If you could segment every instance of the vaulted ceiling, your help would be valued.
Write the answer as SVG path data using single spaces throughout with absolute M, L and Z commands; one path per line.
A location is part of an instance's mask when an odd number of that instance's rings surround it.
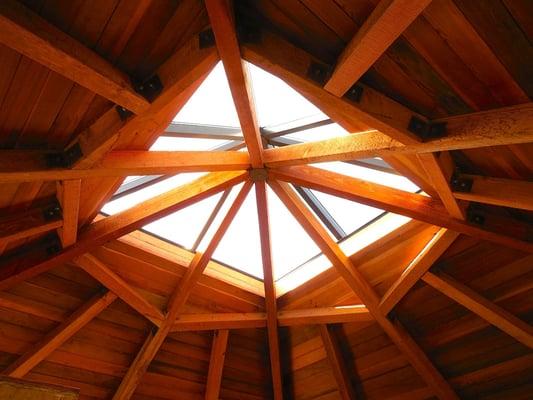
M 81 399 L 331 399 L 530 398 L 533 373 L 532 289 L 533 133 L 533 4 L 525 0 L 356 0 L 268 0 L 227 2 L 220 0 L 75 0 L 4 0 L 0 4 L 0 368 L 10 377 L 79 388 Z M 231 149 L 212 151 L 148 151 L 220 60 L 224 66 L 244 141 Z M 352 135 L 294 144 L 270 136 L 258 123 L 246 62 L 279 77 Z M 272 190 L 321 251 L 331 267 L 291 290 L 283 291 L 274 283 L 267 188 Z M 311 189 L 408 217 L 409 221 L 349 254 L 295 187 Z M 239 184 L 239 190 L 203 251 L 190 251 L 139 230 L 145 225 Z M 212 259 L 213 254 L 250 191 L 255 193 L 264 280 L 255 279 Z M 199 178 L 108 217 L 98 213 L 128 176 L 171 176 L 184 172 L 208 172 Z M 358 162 L 378 157 L 424 190 L 412 193 L 308 165 L 328 161 Z

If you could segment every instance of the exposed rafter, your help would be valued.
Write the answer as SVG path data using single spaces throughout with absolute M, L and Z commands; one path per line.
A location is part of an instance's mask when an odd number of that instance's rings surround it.
M 325 86 L 326 90 L 339 97 L 343 96 L 362 76 L 403 32 L 432 0 L 381 0 L 347 46 L 337 61 L 335 69 Z
M 2 373 L 11 377 L 20 378 L 24 376 L 34 367 L 42 361 L 68 340 L 116 299 L 116 295 L 111 292 L 99 293 L 77 310 L 58 326 L 13 363 Z
M 229 330 L 216 330 L 214 333 L 210 359 L 207 380 L 205 396 L 205 400 L 218 400 L 219 396 L 225 357 L 228 342 Z
M 473 290 L 449 276 L 445 274 L 436 274 L 428 272 L 421 277 L 424 282 L 451 298 L 470 310 L 530 348 L 533 348 L 533 327 L 477 293 Z
M 248 77 L 247 67 L 241 57 L 233 13 L 228 0 L 206 0 L 206 7 L 208 12 L 215 38 L 218 51 L 224 67 L 243 134 L 250 156 L 251 165 L 255 168 L 259 168 L 263 166 L 262 157 L 262 142 L 251 90 L 251 84 Z
M 94 92 L 137 114 L 147 111 L 150 103 L 134 90 L 127 75 L 118 70 L 110 63 L 88 48 L 32 12 L 21 4 L 13 0 L 5 0 L 0 5 L 0 42 L 6 45 Z
M 191 262 L 185 275 L 181 280 L 170 297 L 167 306 L 167 311 L 165 319 L 157 331 L 148 335 L 143 346 L 125 375 L 122 380 L 113 398 L 117 400 L 126 400 L 130 398 L 145 372 L 158 351 L 163 342 L 172 328 L 177 317 L 183 308 L 192 290 L 198 281 L 213 254 L 246 197 L 251 187 L 251 182 L 247 181 L 242 188 L 210 242 L 206 249 L 203 253 L 197 253 Z
M 364 303 L 377 322 L 389 337 L 404 354 L 414 368 L 425 381 L 434 391 L 435 395 L 442 399 L 458 399 L 457 395 L 424 353 L 418 346 L 399 322 L 390 320 L 379 310 L 379 298 L 374 290 L 359 271 L 323 227 L 288 184 L 270 180 L 269 184 L 308 234 L 331 262 L 340 275 L 354 292 Z
M 266 185 L 264 180 L 259 180 L 255 183 L 261 250 L 263 269 L 263 278 L 265 289 L 265 303 L 267 318 L 267 327 L 270 362 L 273 386 L 273 399 L 280 400 L 283 398 L 283 387 L 280 354 L 278 331 L 277 308 L 277 301 L 274 280 L 274 275 L 272 261 L 269 213 L 267 200 Z
M 77 239 L 79 206 L 81 193 L 81 180 L 66 180 L 57 183 L 57 198 L 61 206 L 63 221 L 63 226 L 58 229 L 59 236 L 61 240 L 63 247 L 69 246 L 75 243 Z
M 324 170 L 312 167 L 299 166 L 269 170 L 269 176 L 273 178 L 318 190 L 334 195 L 423 221 L 435 225 L 445 227 L 454 231 L 514 248 L 531 253 L 533 252 L 533 245 L 527 241 L 527 231 L 523 238 L 505 234 L 504 228 L 500 226 L 498 231 L 492 231 L 475 224 L 450 217 L 440 202 L 419 194 L 410 193 Z M 518 226 L 519 222 L 513 222 L 514 227 Z
M 245 180 L 248 176 L 247 172 L 219 172 L 206 175 L 184 186 L 179 187 L 143 202 L 122 212 L 97 221 L 87 227 L 80 235 L 77 243 L 56 254 L 37 261 L 31 259 L 23 260 L 25 264 L 15 261 L 10 261 L 2 267 L 0 274 L 0 288 L 6 288 L 71 260 L 107 242 L 140 228 L 146 224 L 178 210 L 200 200 L 222 191 Z

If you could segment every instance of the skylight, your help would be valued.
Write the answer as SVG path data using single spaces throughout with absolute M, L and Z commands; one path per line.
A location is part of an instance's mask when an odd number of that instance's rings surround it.
M 194 151 L 243 149 L 243 138 L 223 66 L 220 62 L 149 150 L 154 151 Z M 326 139 L 350 134 L 281 80 L 254 66 L 249 65 L 256 110 L 262 134 L 271 147 Z M 377 209 L 313 190 L 293 186 L 301 198 L 323 224 L 334 239 L 354 252 L 406 222 L 407 218 L 394 216 Z M 315 244 L 273 191 L 267 191 L 270 222 L 274 279 L 280 283 L 282 292 L 298 285 L 330 266 Z M 201 251 L 205 249 L 240 189 L 239 185 L 224 193 L 220 193 L 147 225 L 142 229 L 191 251 Z M 255 191 L 252 189 L 228 229 L 213 255 L 213 260 L 262 280 L 263 273 Z M 202 175 L 201 173 L 183 173 L 171 176 L 128 177 L 113 199 L 101 210 L 108 214 L 117 213 L 164 192 L 188 183 Z M 353 162 L 330 162 L 313 165 L 319 168 L 410 192 L 419 191 L 418 187 L 404 177 L 395 174 L 390 166 L 380 159 L 369 159 Z

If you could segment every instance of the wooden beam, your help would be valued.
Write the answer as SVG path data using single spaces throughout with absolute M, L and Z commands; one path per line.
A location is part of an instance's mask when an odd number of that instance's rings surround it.
M 15 0 L 5 0 L 0 3 L 0 42 L 33 60 L 88 89 L 137 114 L 147 110 L 149 105 L 148 101 L 133 89 L 128 76 L 120 71 L 96 53 L 55 27 L 39 16 Z
M 198 36 L 194 36 L 184 43 L 155 73 L 162 82 L 163 88 L 161 93 L 142 114 L 136 115 L 124 120 L 120 118 L 116 110 L 112 108 L 79 135 L 76 141 L 70 146 L 79 145 L 83 156 L 73 164 L 72 169 L 87 169 L 92 167 L 97 163 L 113 148 L 118 149 L 131 148 L 132 142 L 139 146 L 135 141 L 143 137 L 142 148 L 154 141 L 157 136 L 166 129 L 171 119 L 187 101 L 199 85 L 216 64 L 218 60 L 218 55 L 213 47 L 200 49 Z
M 0 220 L 0 245 L 4 245 L 13 240 L 17 240 L 26 238 L 60 228 L 63 224 L 60 214 L 55 212 L 55 206 L 51 203 L 50 205 L 4 216 Z
M 57 229 L 61 240 L 63 247 L 67 247 L 75 243 L 77 239 L 78 223 L 78 218 L 81 190 L 81 180 L 67 180 L 57 183 L 57 198 L 62 208 L 63 226 Z
M 189 331 L 219 330 L 230 329 L 239 329 L 262 328 L 266 327 L 266 314 L 259 312 L 257 313 L 226 313 L 204 314 L 185 314 L 179 315 L 175 321 L 171 330 L 172 332 Z
M 431 224 L 443 227 L 471 236 L 496 243 L 533 254 L 533 244 L 527 241 L 527 230 L 524 226 L 523 238 L 506 234 L 506 228 L 518 228 L 520 224 L 513 220 L 512 226 L 499 226 L 497 231 L 492 231 L 475 224 L 463 221 L 450 217 L 440 202 L 425 196 L 395 189 L 313 167 L 296 166 L 273 169 L 269 169 L 269 178 L 277 179 L 324 192 L 330 194 L 425 222 Z
M 439 372 L 398 321 L 392 321 L 379 311 L 379 298 L 373 288 L 336 243 L 307 206 L 302 202 L 293 189 L 287 184 L 269 180 L 270 185 L 295 218 L 331 262 L 340 275 L 354 292 L 364 303 L 376 321 L 390 338 L 403 353 L 414 368 L 440 399 L 458 399 L 449 385 Z
M 157 326 L 161 325 L 164 318 L 163 314 L 156 306 L 151 303 L 136 290 L 134 289 L 117 274 L 97 258 L 88 253 L 74 259 L 74 263 L 81 268 L 107 288 L 113 292 L 127 304 Z
M 166 318 L 161 325 L 155 334 L 151 333 L 147 336 L 146 341 L 127 372 L 113 397 L 114 400 L 126 400 L 130 398 L 157 352 L 174 325 L 175 320 L 185 304 L 192 290 L 200 277 L 234 217 L 237 213 L 251 188 L 251 181 L 246 181 L 210 242 L 206 250 L 202 253 L 197 253 L 191 262 L 186 273 L 170 297 L 168 302 Z
M 338 389 L 341 399 L 346 400 L 355 400 L 357 397 L 344 361 L 342 352 L 337 340 L 334 336 L 334 333 L 329 326 L 324 324 L 319 326 L 319 328 L 323 344 L 334 376 L 337 383 Z
M 533 327 L 477 293 L 473 290 L 449 276 L 443 273 L 435 274 L 428 272 L 421 279 L 426 283 L 436 289 L 495 326 L 530 348 L 533 348 Z
M 334 72 L 324 87 L 329 92 L 340 97 L 344 95 L 378 59 L 388 48 L 418 16 L 432 0 L 381 0 L 367 19 L 346 47 L 338 59 Z
M 302 309 L 279 311 L 277 317 L 279 326 L 292 326 L 318 324 L 330 324 L 356 322 L 365 322 L 372 321 L 373 318 L 366 307 L 362 305 L 338 307 L 320 307 L 308 309 Z
M 446 229 L 441 229 L 436 233 L 421 251 L 409 264 L 398 279 L 397 279 L 382 297 L 379 307 L 381 312 L 386 315 L 393 309 L 416 283 L 433 265 L 438 259 L 455 240 L 460 234 Z
M 494 205 L 521 209 L 533 211 L 533 182 L 529 181 L 524 181 L 469 175 L 460 175 L 459 178 L 472 180 L 472 186 L 470 191 L 464 192 L 455 192 L 453 193 L 456 198 L 469 201 Z
M 466 204 L 460 205 L 458 201 L 455 197 L 450 186 L 450 182 L 452 175 L 455 171 L 455 165 L 449 153 L 447 152 L 443 152 L 438 155 L 433 153 L 417 155 L 427 175 L 448 213 L 453 217 L 461 220 L 465 220 L 465 212 Z
M 361 305 L 356 306 L 338 307 L 320 307 L 308 309 L 303 309 L 280 311 L 277 314 L 278 326 L 293 326 L 304 325 L 346 323 L 355 322 L 366 322 L 374 320 L 373 319 L 365 306 Z M 260 328 L 266 327 L 266 313 L 223 313 L 207 314 L 203 313 L 201 314 L 183 314 L 179 316 L 173 324 L 172 331 L 196 331 L 226 329 L 237 329 Z
M 263 269 L 263 278 L 265 290 L 265 303 L 267 318 L 267 327 L 271 372 L 272 376 L 273 396 L 274 400 L 281 400 L 283 397 L 283 387 L 280 356 L 277 314 L 277 302 L 274 281 L 274 277 L 272 261 L 270 230 L 270 225 L 265 181 L 258 180 L 255 184 L 260 239 Z
M 22 378 L 33 368 L 58 348 L 114 301 L 117 297 L 111 291 L 104 293 L 99 293 L 72 314 L 64 321 L 40 341 L 34 345 L 25 353 L 7 368 L 3 372 L 5 375 L 16 378 Z
M 214 334 L 211 353 L 206 387 L 205 398 L 207 400 L 218 400 L 220 391 L 224 363 L 228 340 L 229 332 L 228 330 L 216 330 Z
M 202 172 L 244 170 L 250 168 L 249 156 L 246 152 L 232 151 L 112 151 L 102 159 L 98 165 L 89 169 L 48 169 L 26 170 L 0 170 L 0 183 L 11 183 L 16 182 L 62 180 L 75 180 L 100 177 L 121 177 L 137 175 L 164 175 L 185 172 Z
M 206 7 L 214 34 L 218 52 L 223 63 L 226 74 L 241 126 L 243 134 L 250 156 L 251 163 L 254 168 L 260 168 L 263 166 L 262 159 L 262 151 L 263 147 L 259 127 L 255 113 L 251 84 L 248 75 L 247 67 L 241 57 L 232 10 L 228 0 L 206 0 Z
M 118 238 L 128 233 L 140 228 L 148 223 L 170 214 L 228 188 L 245 180 L 248 176 L 248 172 L 215 172 L 201 177 L 190 183 L 176 188 L 141 203 L 129 209 L 97 221 L 93 223 L 80 233 L 77 243 L 53 255 L 39 261 L 23 259 L 4 264 L 0 270 L 0 291 L 18 283 L 78 257 L 107 242 Z
M 524 143 L 533 142 L 533 129 L 527 128 L 526 124 L 533 124 L 533 103 L 528 103 L 527 107 L 518 105 L 513 111 L 508 108 L 491 111 L 490 116 L 495 118 L 499 116 L 509 124 L 507 129 L 497 126 L 481 128 L 471 131 L 462 128 L 455 131 L 450 130 L 448 136 L 438 139 L 434 139 L 424 142 L 405 145 L 377 131 L 346 136 L 312 142 L 291 145 L 264 150 L 264 162 L 269 167 L 275 167 L 297 165 L 330 161 L 345 161 L 375 157 L 388 157 L 400 154 L 420 154 L 451 150 L 460 150 L 490 146 L 509 145 L 515 143 Z M 469 119 L 474 126 L 479 122 L 477 113 L 461 117 L 464 124 L 468 124 Z M 511 123 L 519 117 L 524 123 Z

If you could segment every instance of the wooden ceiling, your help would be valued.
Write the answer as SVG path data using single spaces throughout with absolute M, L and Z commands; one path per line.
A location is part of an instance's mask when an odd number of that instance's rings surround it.
M 2 0 L 0 6 L 0 368 L 6 376 L 79 389 L 81 399 L 340 399 L 529 399 L 533 390 L 533 232 L 533 2 L 526 0 L 238 0 L 232 4 L 219 0 Z M 223 63 L 248 151 L 151 153 L 147 151 L 220 59 Z M 354 136 L 267 149 L 257 121 L 245 60 L 279 76 Z M 355 254 L 345 254 L 289 183 L 298 184 L 414 219 Z M 274 191 L 334 266 L 295 289 L 278 297 L 273 276 L 266 185 Z M 148 223 L 244 181 L 241 190 L 205 251 L 192 253 L 136 230 Z M 210 260 L 211 256 L 250 190 L 256 193 L 265 280 L 261 282 Z M 203 171 L 211 173 L 115 215 L 104 217 L 97 214 L 127 175 L 170 175 L 186 171 Z M 379 156 L 430 195 L 414 194 L 307 166 L 310 162 L 354 160 Z

